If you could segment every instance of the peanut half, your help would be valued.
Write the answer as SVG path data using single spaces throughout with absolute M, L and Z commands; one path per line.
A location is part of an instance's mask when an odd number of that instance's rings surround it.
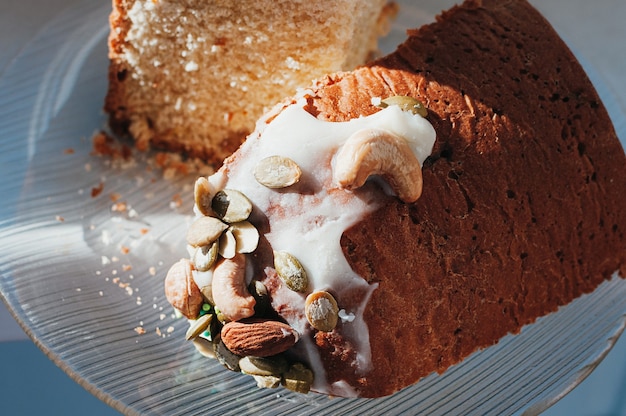
M 408 203 L 416 201 L 421 195 L 423 187 L 421 165 L 405 139 L 387 131 L 379 129 L 362 129 L 351 135 L 337 153 L 333 174 L 335 182 L 343 189 L 353 189 L 361 187 L 371 175 L 380 175 L 386 180 L 399 198 L 403 201 Z

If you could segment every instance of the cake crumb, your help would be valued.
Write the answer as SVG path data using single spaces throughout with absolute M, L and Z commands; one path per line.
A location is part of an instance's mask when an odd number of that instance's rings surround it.
M 104 184 L 105 183 L 101 182 L 96 186 L 91 188 L 91 197 L 94 198 L 100 195 L 102 192 L 104 188 Z

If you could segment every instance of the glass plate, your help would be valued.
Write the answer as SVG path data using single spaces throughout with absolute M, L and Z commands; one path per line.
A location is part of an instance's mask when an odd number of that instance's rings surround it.
M 453 413 L 493 415 L 520 413 L 535 414 L 545 409 L 583 380 L 609 351 L 624 328 L 626 308 L 626 280 L 615 277 L 593 292 L 524 328 L 519 335 L 505 337 L 495 346 L 479 352 L 440 375 L 431 375 L 415 385 L 385 399 L 331 399 L 317 394 L 299 395 L 283 390 L 259 390 L 250 378 L 226 371 L 219 364 L 200 356 L 184 338 L 186 322 L 175 319 L 163 293 L 163 278 L 170 264 L 185 256 L 184 235 L 191 216 L 191 186 L 195 176 L 164 179 L 161 171 L 154 168 L 150 155 L 140 156 L 132 162 L 116 163 L 92 155 L 92 135 L 106 124 L 102 106 L 107 84 L 107 48 L 109 3 L 77 0 L 74 7 L 62 11 L 44 27 L 0 77 L 0 123 L 3 178 L 0 189 L 4 202 L 0 208 L 0 288 L 3 299 L 25 331 L 52 360 L 88 390 L 118 410 L 128 414 L 309 414 L 448 414 Z M 421 2 L 419 7 L 408 1 L 383 49 L 390 50 L 404 38 L 404 27 L 422 25 L 449 2 Z M 624 120 L 624 113 L 589 69 L 614 120 Z M 619 136 L 626 137 L 624 124 L 616 125 Z

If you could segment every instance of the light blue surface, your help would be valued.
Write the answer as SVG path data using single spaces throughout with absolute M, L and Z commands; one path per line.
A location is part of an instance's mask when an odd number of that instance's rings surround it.
M 56 415 L 71 416 L 75 415 L 112 416 L 121 414 L 85 390 L 57 367 L 30 341 L 0 342 L 0 410 L 0 414 L 9 416 Z

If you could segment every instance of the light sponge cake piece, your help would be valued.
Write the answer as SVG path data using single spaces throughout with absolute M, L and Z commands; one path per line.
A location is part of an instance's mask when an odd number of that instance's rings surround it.
M 111 17 L 109 87 L 105 105 L 113 130 L 119 134 L 131 134 L 139 149 L 146 149 L 151 145 L 205 159 L 209 163 L 220 164 L 223 158 L 232 153 L 254 127 L 254 123 L 262 114 L 267 106 L 294 94 L 297 88 L 308 85 L 314 79 L 326 73 L 352 69 L 365 62 L 377 48 L 377 38 L 387 30 L 388 20 L 395 9 L 384 0 L 342 0 L 333 2 L 312 0 L 250 1 L 134 0 L 114 0 Z
M 230 369 L 254 375 L 260 387 L 275 387 L 280 384 L 298 391 L 312 390 L 331 395 L 373 397 L 389 395 L 434 372 L 442 372 L 482 348 L 591 291 L 617 271 L 626 272 L 626 177 L 623 170 L 626 158 L 606 110 L 583 69 L 547 21 L 525 0 L 470 0 L 441 14 L 435 23 L 410 31 L 408 39 L 392 54 L 354 71 L 329 75 L 260 119 L 256 130 L 216 174 L 195 182 L 196 219 L 187 234 L 190 256 L 173 266 L 164 283 L 169 301 L 189 318 L 194 330 L 188 335 L 203 352 L 210 348 Z M 214 314 L 210 325 L 199 315 Z M 215 263 L 207 260 L 215 244 Z M 262 366 L 271 374 L 258 374 Z

